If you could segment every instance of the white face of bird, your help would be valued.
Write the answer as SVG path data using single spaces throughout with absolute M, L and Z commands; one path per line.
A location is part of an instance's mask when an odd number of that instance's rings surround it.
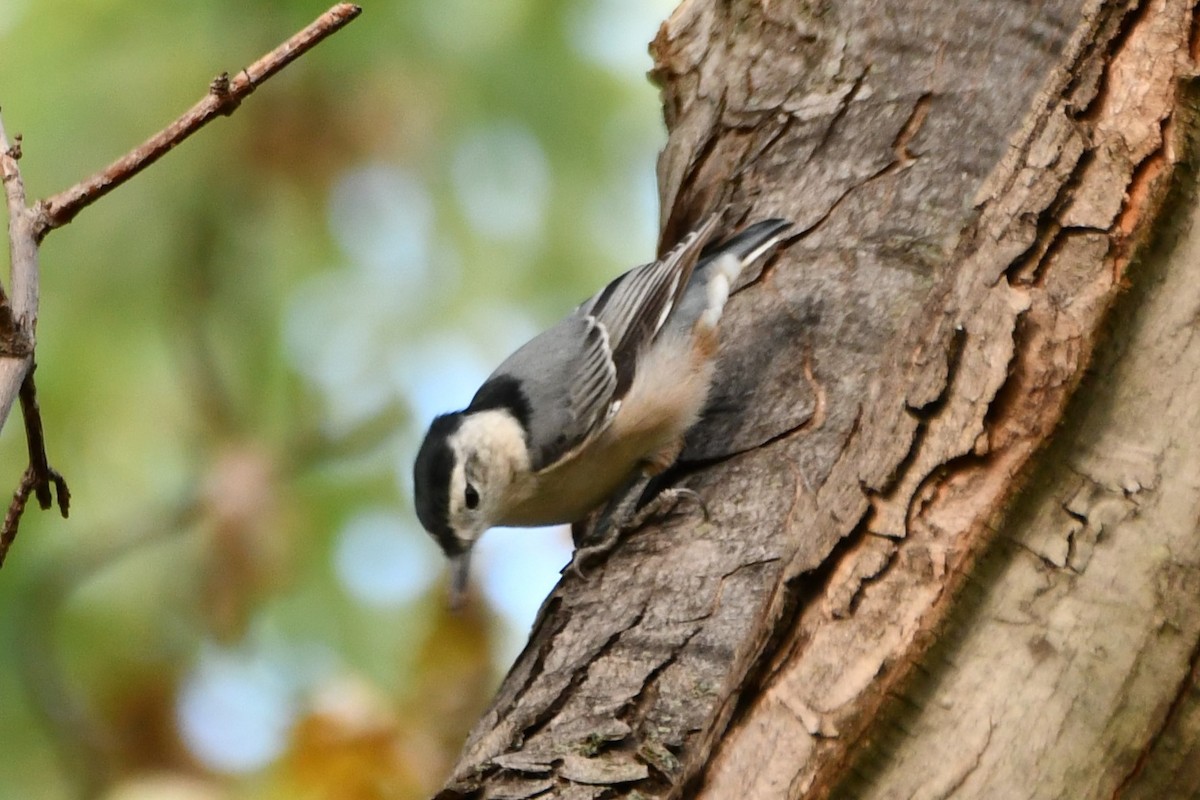
M 529 470 L 529 460 L 523 432 L 511 414 L 502 410 L 488 410 L 464 416 L 456 431 L 449 436 L 447 443 L 454 457 L 447 488 L 447 519 L 453 539 L 452 548 L 443 544 L 452 561 L 452 599 L 460 596 L 467 583 L 470 552 L 475 543 L 503 514 L 510 499 L 508 494 L 518 470 Z
M 465 415 L 459 427 L 447 440 L 455 457 L 449 483 L 448 520 L 462 544 L 472 544 L 494 521 L 502 516 L 509 499 L 508 491 L 518 472 L 529 470 L 529 459 L 524 435 L 518 422 L 505 410 L 488 410 Z
M 475 454 L 462 451 L 451 444 L 457 458 L 447 488 L 448 495 L 447 512 L 451 542 L 440 541 L 450 560 L 451 568 L 450 601 L 452 609 L 461 606 L 468 584 L 471 552 L 475 543 L 490 525 L 483 507 L 483 493 L 489 490 L 477 473 Z
M 455 455 L 455 464 L 450 476 L 447 507 L 449 524 L 460 549 L 469 549 L 490 525 L 488 511 L 493 507 L 495 494 L 482 454 L 473 440 L 464 441 L 457 435 L 449 442 Z
M 468 474 L 465 468 L 470 456 L 456 437 L 467 418 L 461 411 L 437 417 L 431 424 L 414 463 L 414 507 L 423 526 L 437 542 L 453 565 L 452 586 L 452 601 L 460 601 L 468 577 L 470 548 L 487 527 L 483 519 L 480 489 L 471 481 L 471 493 L 467 492 Z

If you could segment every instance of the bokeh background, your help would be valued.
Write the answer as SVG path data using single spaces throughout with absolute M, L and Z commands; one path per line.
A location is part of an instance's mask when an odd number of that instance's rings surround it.
M 31 507 L 0 577 L 0 799 L 423 798 L 439 787 L 465 736 L 523 643 L 533 617 L 570 553 L 565 531 L 492 531 L 481 545 L 470 607 L 459 616 L 446 612 L 444 564 L 412 514 L 410 464 L 424 427 L 435 413 L 463 405 L 501 357 L 621 270 L 652 255 L 658 215 L 653 161 L 665 138 L 646 47 L 673 0 L 365 0 L 363 16 L 261 88 L 231 118 L 218 120 L 137 179 L 84 212 L 45 243 L 37 375 L 51 461 L 68 478 L 74 497 L 69 521 Z M 108 163 L 199 99 L 212 76 L 256 59 L 329 7 L 325 0 L 169 0 L 0 0 L 0 103 L 9 132 L 25 136 L 22 166 L 31 198 L 52 194 Z M 15 487 L 27 459 L 16 413 L 0 436 L 0 485 Z

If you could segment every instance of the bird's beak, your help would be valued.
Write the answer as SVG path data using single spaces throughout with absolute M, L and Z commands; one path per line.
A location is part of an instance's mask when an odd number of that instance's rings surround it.
M 461 610 L 465 603 L 467 587 L 469 580 L 471 549 L 468 549 L 450 559 L 450 569 L 451 573 L 449 601 L 450 609 L 454 611 Z

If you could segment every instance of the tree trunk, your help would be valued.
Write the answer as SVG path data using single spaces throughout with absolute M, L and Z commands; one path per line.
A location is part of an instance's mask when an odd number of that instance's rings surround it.
M 716 397 L 671 477 L 703 494 L 710 517 L 684 516 L 632 535 L 586 581 L 566 577 L 544 606 L 527 647 L 469 740 L 443 797 L 864 797 L 1183 797 L 1200 790 L 1200 383 L 1199 216 L 1192 211 L 1196 132 L 1194 5 L 1178 0 L 1123 2 L 688 0 L 662 28 L 653 46 L 671 136 L 659 170 L 667 245 L 710 209 L 730 202 L 741 220 L 788 216 L 800 232 L 772 263 L 744 280 L 727 313 Z

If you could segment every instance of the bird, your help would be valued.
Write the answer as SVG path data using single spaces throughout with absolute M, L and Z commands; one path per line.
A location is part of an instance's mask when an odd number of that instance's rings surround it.
M 591 540 L 578 541 L 571 568 L 581 574 L 584 563 L 610 550 L 622 531 L 694 494 L 686 489 L 666 489 L 639 509 L 637 505 L 649 479 L 662 473 L 677 460 L 687 432 L 702 416 L 716 366 L 719 324 L 732 287 L 745 267 L 775 250 L 792 226 L 788 219 L 768 218 L 714 243 L 725 210 L 713 212 L 661 258 L 621 274 L 557 323 L 518 348 L 484 381 L 466 408 L 437 416 L 429 426 L 413 465 L 413 497 L 417 517 L 451 562 L 451 605 L 460 605 L 467 586 L 472 547 L 493 526 L 529 527 L 579 522 L 602 509 Z

